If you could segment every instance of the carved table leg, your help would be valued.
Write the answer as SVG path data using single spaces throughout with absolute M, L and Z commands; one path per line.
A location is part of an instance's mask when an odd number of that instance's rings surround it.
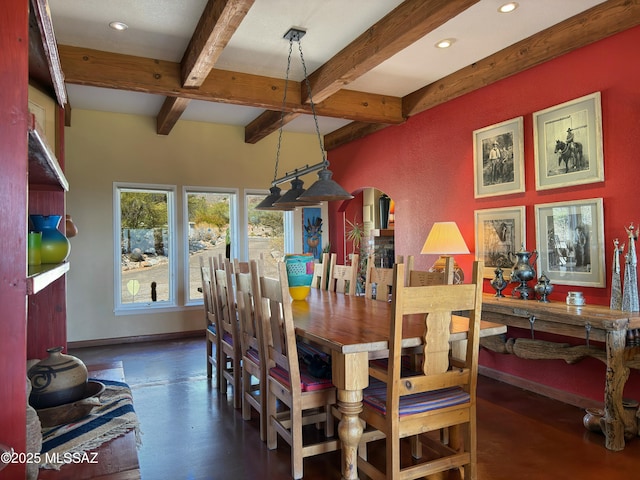
M 625 366 L 623 354 L 625 345 L 626 330 L 619 330 L 617 331 L 607 331 L 606 338 L 607 367 L 605 389 L 605 420 L 604 431 L 606 438 L 606 448 L 611 450 L 618 451 L 623 450 L 625 445 L 623 420 L 624 416 L 624 411 L 622 398 L 625 384 L 629 376 L 629 369 Z
M 337 389 L 338 407 L 341 417 L 338 427 L 338 432 L 342 447 L 342 480 L 358 480 L 357 462 L 358 454 L 358 446 L 363 433 L 363 428 L 359 415 L 362 410 L 362 401 L 363 395 L 362 390 L 368 386 L 368 356 L 366 352 L 346 354 L 332 352 L 332 380 Z

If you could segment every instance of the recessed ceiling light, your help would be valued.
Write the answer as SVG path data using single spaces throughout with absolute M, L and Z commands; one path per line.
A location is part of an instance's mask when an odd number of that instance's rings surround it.
M 519 4 L 516 2 L 508 2 L 499 7 L 498 10 L 501 13 L 508 13 L 512 12 L 516 9 L 518 8 Z
M 119 31 L 123 31 L 128 29 L 128 25 L 123 22 L 118 21 L 114 21 L 109 23 L 109 27 L 115 30 Z
M 450 47 L 456 40 L 452 38 L 447 38 L 437 42 L 435 46 L 438 48 L 444 49 Z

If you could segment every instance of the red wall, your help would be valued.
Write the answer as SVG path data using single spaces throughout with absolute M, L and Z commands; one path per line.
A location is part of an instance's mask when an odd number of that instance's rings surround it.
M 374 187 L 387 193 L 395 202 L 396 254 L 415 254 L 417 268 L 428 268 L 437 258 L 419 253 L 432 224 L 437 221 L 456 221 L 471 251 L 475 251 L 474 210 L 522 205 L 526 206 L 526 244 L 529 251 L 536 247 L 534 204 L 603 197 L 606 274 L 607 288 L 569 287 L 556 284 L 550 300 L 564 301 L 568 289 L 583 290 L 587 303 L 609 305 L 613 239 L 617 237 L 626 242 L 624 226 L 631 222 L 640 223 L 636 196 L 640 188 L 640 134 L 640 49 L 640 27 L 636 27 L 431 109 L 411 118 L 403 125 L 391 127 L 331 151 L 329 157 L 334 178 L 349 191 L 356 191 L 364 187 Z M 535 187 L 534 154 L 532 113 L 597 91 L 601 92 L 605 182 L 536 192 Z M 473 130 L 520 116 L 524 116 L 525 193 L 475 199 L 473 181 Z M 605 365 L 591 358 L 570 367 L 562 361 L 542 361 L 524 360 L 483 351 L 481 359 L 485 365 L 544 384 L 602 401 Z M 345 206 L 330 204 L 331 245 L 341 246 L 342 218 L 338 211 Z M 633 370 L 624 395 L 640 400 L 640 374 Z M 471 255 L 456 255 L 457 262 L 468 272 L 475 257 Z M 510 335 L 527 334 L 516 329 Z M 486 283 L 484 291 L 492 291 Z

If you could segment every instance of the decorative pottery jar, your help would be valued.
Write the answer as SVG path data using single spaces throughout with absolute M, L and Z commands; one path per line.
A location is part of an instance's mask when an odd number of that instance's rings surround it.
M 77 401 L 85 396 L 87 388 L 88 371 L 84 363 L 76 357 L 62 353 L 63 346 L 48 349 L 49 356 L 28 369 L 28 377 L 31 381 L 32 389 L 28 402 L 36 409 L 48 408 Z
M 290 294 L 294 300 L 304 300 L 309 293 L 314 271 L 314 257 L 310 254 L 289 254 L 285 256 L 285 262 L 287 273 Z
M 512 296 L 519 292 L 521 299 L 528 299 L 532 293 L 532 289 L 526 284 L 537 276 L 533 265 L 537 256 L 537 252 L 535 251 L 531 252 L 525 251 L 523 246 L 519 252 L 514 253 L 510 252 L 511 257 L 515 256 L 518 258 L 512 268 L 511 278 L 511 282 L 519 282 L 520 286 L 516 287 L 512 292 Z
M 597 408 L 588 408 L 584 411 L 586 412 L 583 418 L 583 424 L 586 429 L 590 431 L 599 433 L 603 433 L 604 421 L 604 410 Z
M 41 247 L 41 262 L 44 264 L 54 264 L 64 262 L 68 257 L 70 250 L 70 242 L 60 230 L 57 229 L 62 217 L 61 215 L 30 215 L 30 219 L 32 223 L 34 231 L 42 232 Z
M 78 230 L 71 216 L 72 215 L 66 214 L 65 219 L 65 229 L 67 238 L 71 238 L 77 235 L 78 234 Z

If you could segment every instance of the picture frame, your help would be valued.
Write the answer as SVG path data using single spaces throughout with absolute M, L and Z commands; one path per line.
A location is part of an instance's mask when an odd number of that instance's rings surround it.
M 544 273 L 552 283 L 568 285 L 595 287 L 605 287 L 605 264 L 603 202 L 602 198 L 587 199 L 535 205 L 536 240 L 538 249 L 537 264 L 537 272 L 539 276 Z
M 473 131 L 474 185 L 474 192 L 475 198 L 479 198 L 525 192 L 524 171 L 523 116 L 508 120 Z
M 604 181 L 601 99 L 600 91 L 533 113 L 535 170 L 536 178 L 536 191 Z
M 488 278 L 493 278 L 495 274 L 495 269 L 499 267 L 503 270 L 503 274 L 506 279 L 510 274 L 514 263 L 513 254 L 526 245 L 526 212 L 524 206 L 514 206 L 501 208 L 474 210 L 475 226 L 476 260 L 484 260 L 484 266 L 483 277 Z

